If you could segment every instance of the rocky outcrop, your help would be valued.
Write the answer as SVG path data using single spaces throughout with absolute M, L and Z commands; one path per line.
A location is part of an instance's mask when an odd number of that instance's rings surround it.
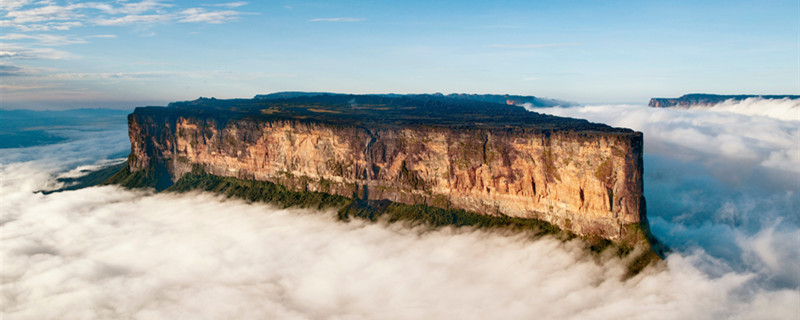
M 384 199 L 400 203 L 462 209 L 488 215 L 502 215 L 543 220 L 580 235 L 614 239 L 624 238 L 629 225 L 646 224 L 642 179 L 642 133 L 577 120 L 546 116 L 499 104 L 462 105 L 439 101 L 406 100 L 371 96 L 351 96 L 340 99 L 306 97 L 266 102 L 258 100 L 201 100 L 162 107 L 137 108 L 129 117 L 131 148 L 129 170 L 165 170 L 173 182 L 197 166 L 214 175 L 274 182 L 296 190 L 315 191 L 373 200 Z M 467 119 L 480 119 L 485 122 L 471 122 Z
M 649 103 L 649 107 L 660 108 L 667 108 L 674 107 L 687 108 L 693 106 L 712 106 L 727 101 L 740 101 L 750 98 L 773 99 L 800 99 L 800 96 L 796 95 L 725 95 L 703 94 L 688 94 L 677 98 L 652 98 Z

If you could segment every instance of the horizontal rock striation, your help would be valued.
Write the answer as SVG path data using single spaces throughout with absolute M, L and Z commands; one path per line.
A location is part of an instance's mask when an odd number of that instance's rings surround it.
M 214 175 L 273 182 L 296 190 L 321 192 L 352 197 L 466 210 L 489 215 L 502 215 L 543 220 L 580 235 L 614 239 L 625 238 L 630 226 L 646 225 L 642 178 L 642 133 L 578 120 L 541 115 L 516 107 L 482 102 L 458 103 L 452 101 L 372 96 L 318 96 L 271 100 L 220 100 L 208 99 L 172 104 L 168 107 L 137 108 L 129 117 L 131 148 L 129 171 L 152 170 L 164 172 L 171 182 L 199 167 Z

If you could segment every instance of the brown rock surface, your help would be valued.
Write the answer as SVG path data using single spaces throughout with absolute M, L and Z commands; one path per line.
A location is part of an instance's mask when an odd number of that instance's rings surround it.
M 642 179 L 642 133 L 599 125 L 580 128 L 571 125 L 562 127 L 482 125 L 438 126 L 427 123 L 385 126 L 356 121 L 351 125 L 300 116 L 273 116 L 272 105 L 260 109 L 259 116 L 235 115 L 220 111 L 206 112 L 173 106 L 166 108 L 138 108 L 129 118 L 131 144 L 130 171 L 145 170 L 158 166 L 165 167 L 175 181 L 197 164 L 213 175 L 271 181 L 299 190 L 318 191 L 342 195 L 463 209 L 491 215 L 499 214 L 544 220 L 580 235 L 596 235 L 609 239 L 624 237 L 624 225 L 646 223 Z M 341 110 L 313 104 L 305 109 L 328 115 Z

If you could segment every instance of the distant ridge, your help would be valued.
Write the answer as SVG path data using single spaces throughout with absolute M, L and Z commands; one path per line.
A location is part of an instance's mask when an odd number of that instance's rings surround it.
M 370 94 L 373 96 L 387 97 L 391 98 L 408 97 L 428 99 L 442 99 L 463 100 L 498 103 L 512 105 L 531 107 L 575 106 L 575 103 L 554 99 L 542 98 L 531 96 L 500 94 L 472 94 L 456 93 L 445 95 L 440 93 L 428 94 L 393 94 Z M 328 95 L 332 96 L 341 95 L 349 95 L 340 93 L 322 92 L 285 91 L 267 94 L 258 94 L 253 99 L 262 100 L 291 99 L 291 98 L 321 96 Z
M 750 98 L 773 99 L 800 99 L 800 95 L 727 95 L 705 94 L 696 93 L 692 94 L 687 94 L 677 98 L 652 98 L 648 105 L 655 108 L 686 107 L 697 105 L 702 105 L 706 106 L 715 105 L 729 100 L 736 101 L 741 101 Z

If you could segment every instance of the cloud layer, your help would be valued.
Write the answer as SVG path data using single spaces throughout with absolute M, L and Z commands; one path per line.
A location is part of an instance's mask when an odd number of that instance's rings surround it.
M 749 98 L 739 101 L 729 100 L 706 108 L 710 111 L 719 112 L 730 112 L 748 115 L 752 115 L 765 116 L 788 121 L 800 121 L 800 99 L 788 99 L 790 98 L 777 99 Z M 705 107 L 694 107 L 697 108 L 703 108 Z
M 617 105 L 535 109 L 539 112 L 575 117 L 643 131 L 645 140 L 645 194 L 648 206 L 648 216 L 655 233 L 671 247 L 685 251 L 700 249 L 714 257 L 722 259 L 734 270 L 760 272 L 762 280 L 770 285 L 795 288 L 800 286 L 800 245 L 799 218 L 796 212 L 800 205 L 800 144 L 800 128 L 797 121 L 784 121 L 764 116 L 749 116 L 725 111 L 702 109 L 657 109 L 644 106 Z M 772 102 L 764 101 L 767 105 L 753 105 L 755 109 L 766 110 Z
M 703 255 L 672 255 L 663 271 L 650 271 L 626 283 L 619 280 L 623 269 L 614 260 L 601 266 L 588 259 L 578 243 L 562 243 L 552 239 L 531 241 L 519 236 L 448 230 L 430 232 L 356 222 L 348 224 L 335 222 L 332 215 L 294 210 L 276 210 L 266 206 L 223 200 L 203 193 L 183 196 L 151 195 L 105 187 L 47 196 L 28 194 L 9 197 L 3 219 L 3 274 L 4 310 L 9 318 L 227 318 L 458 318 L 469 319 L 504 318 L 637 318 L 646 319 L 715 318 L 733 316 L 779 318 L 793 314 L 798 292 L 789 290 L 767 291 L 747 284 L 754 275 L 729 272 L 713 278 L 693 266 Z
M 797 134 L 779 120 L 704 111 L 650 109 L 633 105 L 544 109 L 549 113 L 567 114 L 644 130 L 646 139 L 646 182 L 648 208 L 656 233 L 676 249 L 662 265 L 623 283 L 623 262 L 608 257 L 600 263 L 588 257 L 581 243 L 463 229 L 421 230 L 392 225 L 337 222 L 331 212 L 286 210 L 198 193 L 176 195 L 98 187 L 47 195 L 29 192 L 52 182 L 54 174 L 107 157 L 126 147 L 124 131 L 101 135 L 76 133 L 69 143 L 24 149 L 9 149 L 0 155 L 2 217 L 0 217 L 1 305 L 4 319 L 107 318 L 266 318 L 299 319 L 334 318 L 361 319 L 453 318 L 672 319 L 795 319 L 800 313 L 798 230 L 792 207 L 796 203 L 797 187 L 767 173 L 777 170 L 787 175 L 798 172 L 782 169 L 792 158 L 770 163 L 768 154 L 792 148 L 776 137 Z M 739 152 L 731 152 L 721 144 L 733 143 Z M 673 136 L 681 132 L 693 132 L 684 139 Z M 731 124 L 747 118 L 742 128 Z M 732 171 L 713 171 L 721 167 Z

